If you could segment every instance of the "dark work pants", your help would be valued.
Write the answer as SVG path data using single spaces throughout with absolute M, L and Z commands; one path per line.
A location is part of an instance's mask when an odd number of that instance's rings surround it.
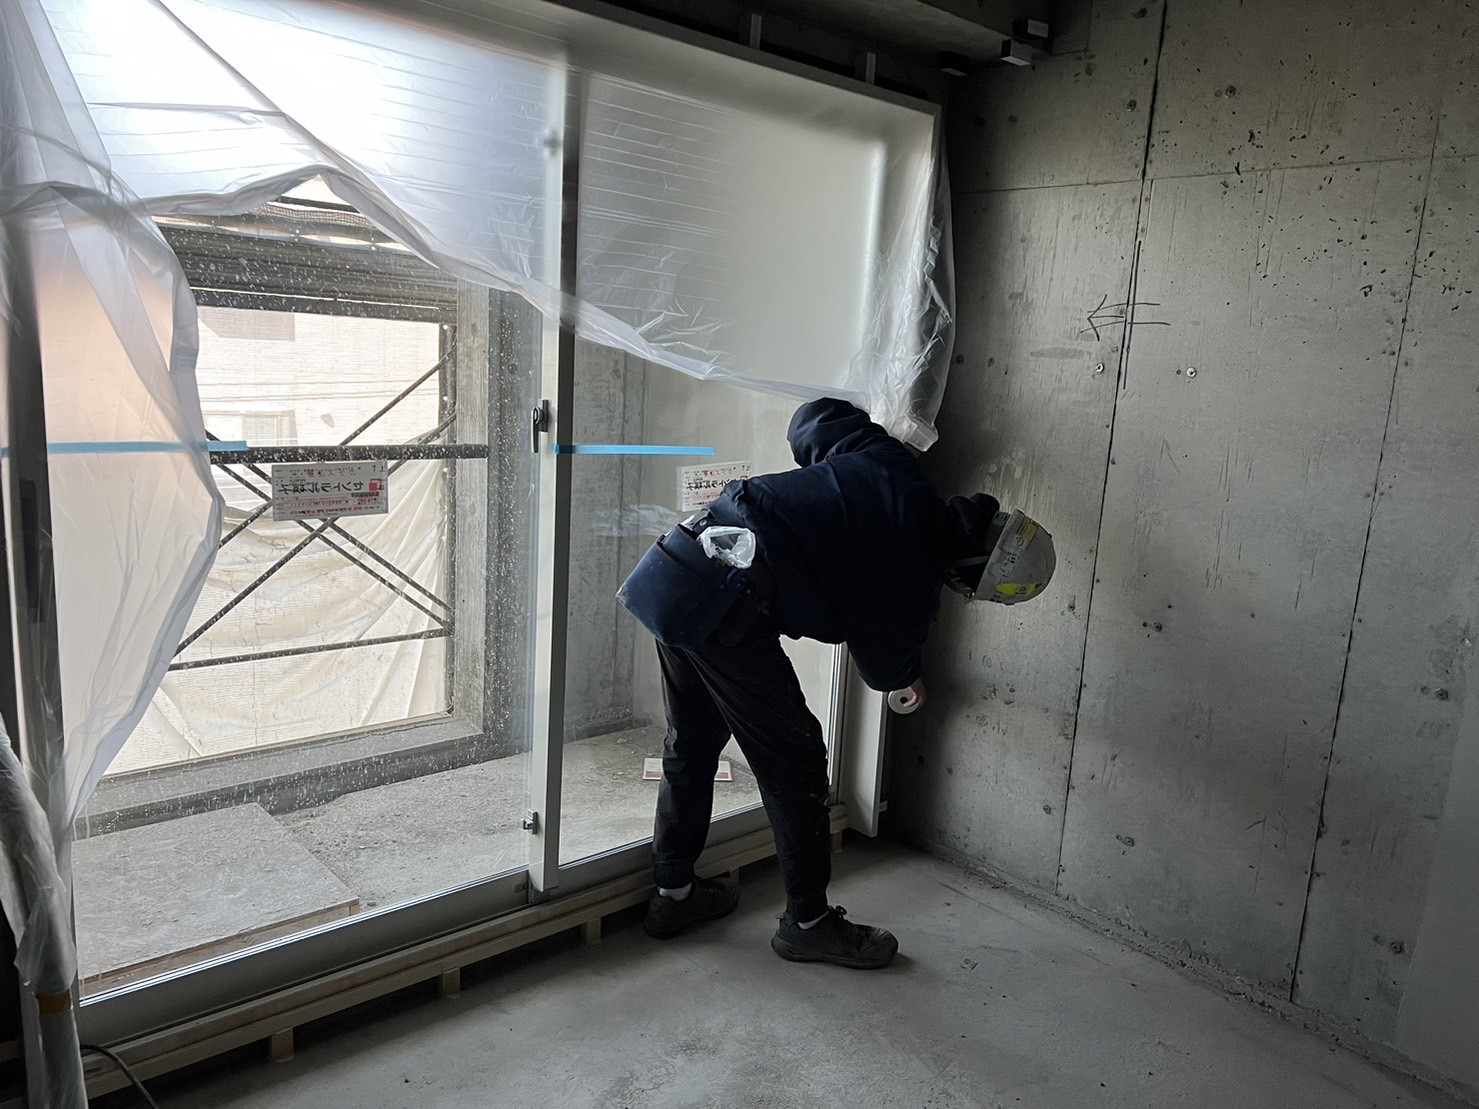
M 775 836 L 789 912 L 797 921 L 811 921 L 827 912 L 826 891 L 830 876 L 831 852 L 827 754 L 820 724 L 807 707 L 796 673 L 769 618 L 760 616 L 738 637 L 718 631 L 698 650 L 659 646 L 668 724 L 654 838 L 655 879 L 660 888 L 677 888 L 688 884 L 707 837 L 713 806 L 714 778 L 722 750 L 732 733 L 755 774 Z

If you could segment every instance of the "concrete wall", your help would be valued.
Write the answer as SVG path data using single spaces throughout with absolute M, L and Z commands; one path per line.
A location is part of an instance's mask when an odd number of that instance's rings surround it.
M 991 69 L 957 87 L 950 110 L 960 316 L 957 358 L 929 465 L 945 489 L 985 488 L 1042 519 L 1058 540 L 1059 578 L 1045 599 L 1017 610 L 946 608 L 929 653 L 934 704 L 896 728 L 890 798 L 893 826 L 944 852 L 984 862 L 1276 991 L 1473 1088 L 1479 1086 L 1479 863 L 1479 711 L 1468 707 L 1467 677 L 1479 607 L 1479 382 L 1472 353 L 1479 334 L 1479 3 L 1434 0 L 1396 6 L 1376 0 L 1095 0 L 1070 41 L 1030 70 Z

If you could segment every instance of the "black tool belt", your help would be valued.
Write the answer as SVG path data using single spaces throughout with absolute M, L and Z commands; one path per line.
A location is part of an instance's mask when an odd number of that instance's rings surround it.
M 762 568 L 737 569 L 707 556 L 697 536 L 715 522 L 705 513 L 671 529 L 651 547 L 616 593 L 617 600 L 663 645 L 693 649 L 703 644 L 724 623 L 724 639 L 729 640 L 742 613 L 736 611 L 734 620 L 726 620 L 741 598 L 749 602 L 743 607 L 758 610 L 761 601 L 754 586 L 767 577 Z M 755 611 L 750 613 L 740 634 L 753 622 Z

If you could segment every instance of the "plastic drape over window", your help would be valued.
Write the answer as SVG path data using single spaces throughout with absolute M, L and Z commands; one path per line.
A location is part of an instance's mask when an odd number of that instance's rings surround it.
M 38 0 L 10 0 L 0 6 L 0 218 L 29 258 L 26 272 L 34 293 L 45 388 L 64 742 L 59 772 L 39 784 L 65 876 L 69 828 L 97 781 L 144 711 L 168 665 L 213 554 L 222 509 L 210 472 L 194 378 L 196 308 L 178 262 L 140 202 L 116 173 Z M 6 365 L 7 374 L 32 368 Z
M 157 212 L 234 213 L 271 199 L 299 180 L 320 172 L 339 195 L 422 256 L 461 278 L 521 292 L 545 312 L 572 321 L 582 336 L 703 378 L 731 379 L 800 396 L 846 395 L 916 446 L 932 444 L 950 337 L 946 210 L 936 202 L 935 113 L 833 87 L 528 0 L 509 0 L 477 18 L 424 14 L 411 2 L 397 15 L 315 0 L 44 0 L 118 174 Z M 578 289 L 557 288 L 562 152 L 574 140 L 582 142 Z M 574 88 L 583 104 L 581 136 L 566 136 L 566 92 Z M 454 29 L 431 19 L 463 19 Z
M 114 174 L 43 10 L 35 0 L 7 0 L 0 9 L 0 334 L 33 334 L 41 366 L 7 343 L 0 363 L 6 392 L 45 389 L 52 532 L 34 539 L 52 550 L 56 612 L 15 621 L 23 638 L 55 617 L 63 733 L 52 718 L 28 741 L 48 751 L 25 779 L 2 730 L 0 896 L 17 942 L 16 964 L 26 989 L 38 997 L 40 1058 L 28 1058 L 30 1091 L 46 1105 L 80 1109 L 86 1103 L 70 993 L 77 967 L 70 925 L 69 839 L 73 818 L 143 712 L 162 677 L 208 567 L 222 510 L 209 472 L 194 379 L 195 307 L 177 260 L 138 201 Z
M 218 533 L 221 506 L 210 479 L 192 373 L 196 346 L 194 309 L 178 266 L 145 212 L 225 214 L 248 210 L 315 174 L 397 240 L 454 276 L 517 292 L 591 339 L 703 378 L 727 379 L 800 396 L 846 395 L 916 446 L 930 445 L 950 347 L 949 272 L 934 112 L 830 86 L 530 0 L 474 5 L 477 15 L 405 0 L 393 11 L 315 0 L 4 0 L 0 20 L 7 47 L 6 170 L 0 213 L 27 224 L 38 265 L 50 439 L 68 447 L 52 458 L 67 740 L 65 782 L 54 783 L 47 810 L 59 837 L 137 720 L 178 642 Z M 577 289 L 557 289 L 563 156 L 570 143 L 582 144 Z M 566 134 L 572 89 L 582 132 Z

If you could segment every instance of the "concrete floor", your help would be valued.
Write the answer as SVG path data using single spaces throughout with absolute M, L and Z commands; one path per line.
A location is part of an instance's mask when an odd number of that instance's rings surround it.
M 772 862 L 745 871 L 741 908 L 733 917 L 666 944 L 650 940 L 629 920 L 598 947 L 523 954 L 486 971 L 468 970 L 460 998 L 437 1002 L 428 989 L 408 992 L 319 1028 L 301 1029 L 296 1060 L 277 1065 L 256 1054 L 197 1074 L 154 1082 L 162 1105 L 242 1109 L 561 1107 L 765 1107 L 813 1106 L 1032 1109 L 1187 1106 L 1221 1109 L 1456 1107 L 1459 1103 L 1374 1065 L 1244 1001 L 1230 999 L 1195 980 L 935 859 L 890 844 L 848 839 L 831 893 L 856 919 L 889 925 L 901 938 L 901 955 L 892 968 L 874 973 L 786 964 L 767 948 L 779 902 L 779 879 Z
M 518 822 L 528 806 L 529 756 L 514 756 L 349 793 L 326 804 L 274 816 L 252 803 L 81 840 L 76 850 L 79 955 L 87 993 L 152 976 L 371 908 L 416 898 L 527 864 L 530 841 Z M 565 746 L 561 861 L 572 862 L 651 837 L 658 782 L 642 779 L 643 758 L 661 754 L 664 729 L 649 727 L 604 735 Z M 715 816 L 759 804 L 758 786 L 737 748 L 730 743 L 733 780 L 715 784 Z

